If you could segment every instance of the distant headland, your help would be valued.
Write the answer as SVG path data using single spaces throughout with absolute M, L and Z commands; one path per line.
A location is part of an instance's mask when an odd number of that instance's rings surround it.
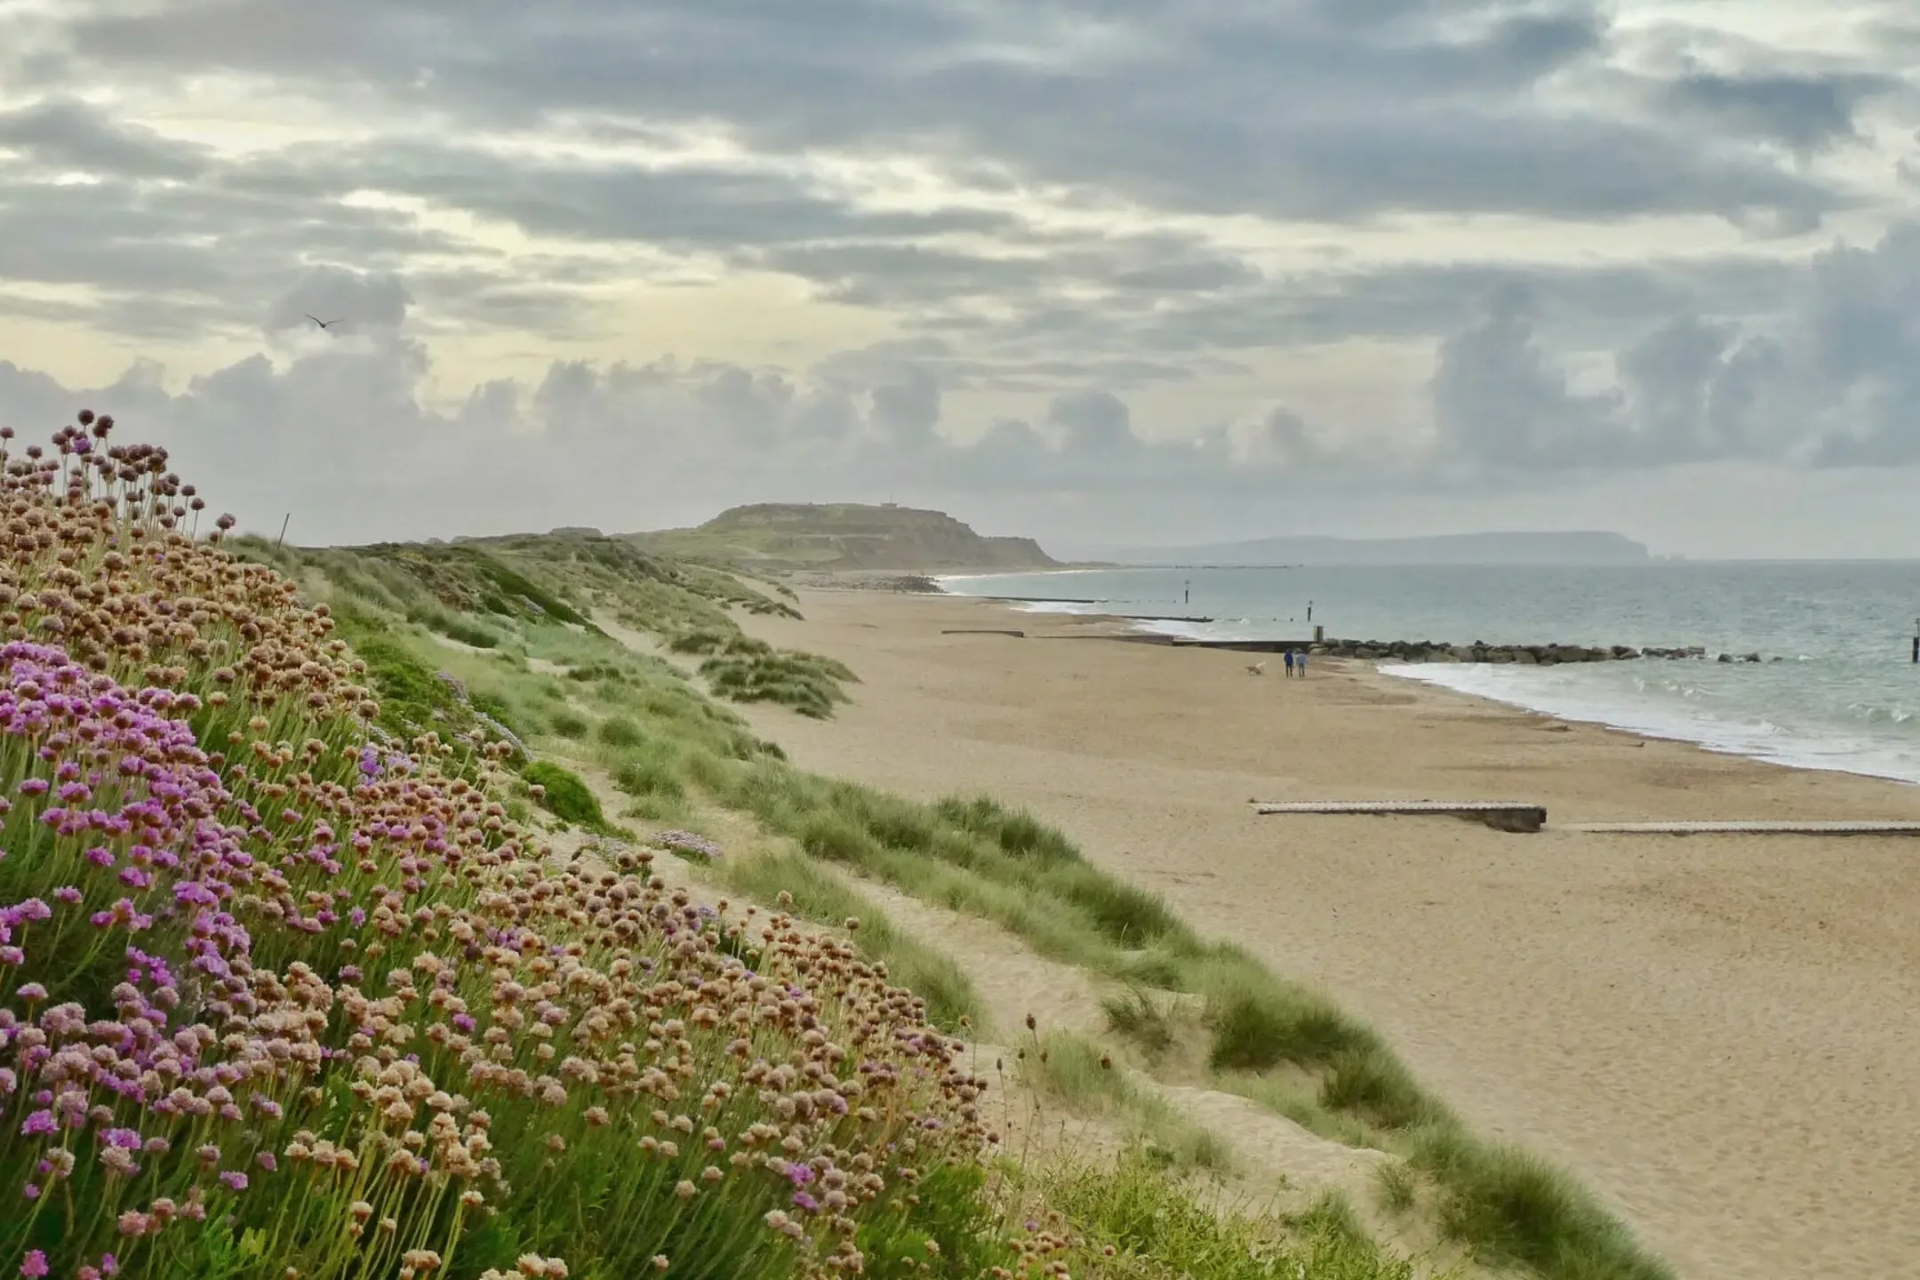
M 756 504 L 731 508 L 699 526 L 626 535 L 635 544 L 655 553 L 721 561 L 770 570 L 832 571 L 1000 569 L 1014 571 L 1062 567 L 1031 538 L 981 535 L 965 523 L 941 511 L 886 504 Z

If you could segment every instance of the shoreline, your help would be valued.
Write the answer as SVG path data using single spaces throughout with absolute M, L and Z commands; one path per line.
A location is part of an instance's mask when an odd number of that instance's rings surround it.
M 1875 779 L 1904 786 L 1920 786 L 1920 761 L 1899 758 L 1897 748 L 1867 739 L 1849 739 L 1800 734 L 1765 740 L 1778 729 L 1762 717 L 1759 723 L 1719 722 L 1687 715 L 1679 709 L 1590 693 L 1585 698 L 1530 688 L 1480 689 L 1461 687 L 1471 681 L 1511 683 L 1547 668 L 1504 662 L 1410 661 L 1388 656 L 1360 659 L 1347 656 L 1315 655 L 1315 662 L 1357 662 L 1389 679 L 1445 690 L 1456 696 L 1550 718 L 1565 724 L 1591 725 L 1656 741 L 1685 743 L 1711 753 L 1789 769 Z M 1019 618 L 1068 617 L 1109 621 L 1133 634 L 1184 640 L 1202 639 L 1181 622 L 1103 613 L 1091 605 L 1085 608 L 1009 608 Z M 1654 650 L 1645 655 L 1624 659 L 1564 662 L 1560 666 L 1609 666 L 1618 661 L 1661 664 L 1714 661 L 1704 649 L 1688 658 L 1666 650 Z M 1004 575 L 982 573 L 965 575 L 938 574 L 927 577 L 945 596 L 1007 604 L 1003 599 L 947 591 L 940 584 L 948 578 Z M 1736 665 L 1755 665 L 1755 656 L 1736 658 Z M 1445 674 L 1457 670 L 1474 676 Z
M 1565 832 L 1507 836 L 1449 818 L 1251 817 L 1248 799 L 1527 798 L 1565 820 L 1920 818 L 1920 791 L 1891 781 L 1787 767 L 1546 715 L 1329 659 L 1306 682 L 1250 681 L 1242 655 L 1137 644 L 1033 645 L 998 635 L 941 635 L 942 627 L 1004 623 L 1012 610 L 964 596 L 828 590 L 804 593 L 805 621 L 742 619 L 752 634 L 847 661 L 863 678 L 837 722 L 778 725 L 796 764 L 922 798 L 984 790 L 1063 829 L 1095 863 L 1159 893 L 1207 933 L 1242 944 L 1280 972 L 1318 986 L 1377 1029 L 1476 1130 L 1567 1165 L 1684 1275 L 1737 1278 L 1824 1272 L 1920 1276 L 1920 1248 L 1891 1206 L 1920 1199 L 1920 1159 L 1884 1137 L 1920 1123 L 1920 1031 L 1886 1015 L 1920 997 L 1920 913 L 1907 840 L 1786 836 L 1647 837 Z M 1095 616 L 1018 614 L 1032 633 L 1096 634 L 1113 624 Z

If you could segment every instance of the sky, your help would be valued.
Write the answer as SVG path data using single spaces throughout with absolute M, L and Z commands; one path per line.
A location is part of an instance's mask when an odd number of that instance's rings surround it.
M 1033 534 L 1059 554 L 1286 534 L 1393 536 L 1513 529 L 1613 529 L 1668 553 L 1708 556 L 1920 557 L 1920 6 L 1903 0 L 781 0 L 0 0 L 0 423 L 42 438 L 84 408 L 115 415 L 121 437 L 166 444 L 182 476 L 248 527 L 313 545 L 594 526 L 610 532 L 687 525 L 744 501 L 890 501 L 943 508 L 985 532 Z

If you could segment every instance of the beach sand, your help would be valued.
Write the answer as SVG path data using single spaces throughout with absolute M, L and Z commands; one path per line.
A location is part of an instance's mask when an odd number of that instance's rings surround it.
M 1381 1030 L 1427 1084 L 1478 1129 L 1568 1165 L 1685 1277 L 1920 1276 L 1920 838 L 1602 836 L 1551 830 L 1552 822 L 1676 819 L 1920 819 L 1920 787 L 1773 766 L 1535 716 L 1374 672 L 1368 664 L 1317 660 L 1305 682 L 1245 672 L 1257 655 L 1039 636 L 1089 634 L 1103 624 L 1009 611 L 990 602 L 867 591 L 802 592 L 806 622 L 741 617 L 753 635 L 845 660 L 863 679 L 834 722 L 810 723 L 772 706 L 751 713 L 799 766 L 923 797 L 980 790 L 1029 809 L 1069 834 L 1092 861 L 1163 894 L 1202 931 L 1241 943 L 1287 976 L 1317 984 Z M 1452 818 L 1254 816 L 1252 798 L 1523 799 L 1548 807 L 1549 831 L 1515 836 Z M 941 634 L 949 627 L 1023 627 L 1031 638 Z

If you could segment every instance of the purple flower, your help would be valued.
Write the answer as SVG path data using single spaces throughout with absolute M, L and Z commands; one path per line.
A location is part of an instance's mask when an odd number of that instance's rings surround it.
M 53 1111 L 46 1109 L 41 1109 L 30 1113 L 22 1124 L 20 1131 L 25 1136 L 47 1135 L 58 1131 Z
M 244 1191 L 248 1185 L 248 1179 L 246 1175 L 237 1171 L 227 1171 L 220 1174 L 220 1181 L 236 1193 Z
M 34 1250 L 27 1253 L 19 1269 L 19 1274 L 29 1280 L 36 1280 L 49 1274 L 49 1267 L 44 1251 Z
M 803 1211 L 812 1214 L 818 1210 L 818 1203 L 811 1195 L 804 1191 L 796 1191 L 791 1198 L 791 1202 Z

